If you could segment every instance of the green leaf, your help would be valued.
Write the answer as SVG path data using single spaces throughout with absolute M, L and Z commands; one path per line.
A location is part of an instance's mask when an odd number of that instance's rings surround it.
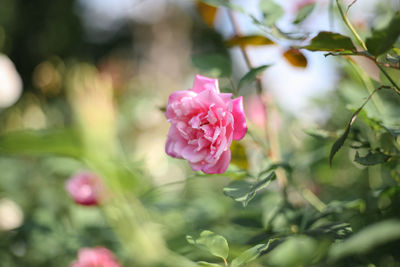
M 269 67 L 271 66 L 269 65 L 263 65 L 255 68 L 253 68 L 241 78 L 238 84 L 238 90 L 239 90 L 246 85 L 250 84 L 252 82 L 257 79 L 257 76 L 262 72 Z
M 369 151 L 367 155 L 363 157 L 360 157 L 358 152 L 356 152 L 355 158 L 354 160 L 358 163 L 366 166 L 370 166 L 384 163 L 392 157 L 390 156 L 378 151 L 379 152 L 373 152 Z
M 192 62 L 195 67 L 215 77 L 226 77 L 230 76 L 232 71 L 231 62 L 229 55 L 220 53 L 203 53 L 201 54 L 197 54 L 192 57 Z
M 392 241 L 400 239 L 400 221 L 396 220 L 388 220 L 379 222 L 372 225 L 368 226 L 344 241 L 335 243 L 331 248 L 329 252 L 329 256 L 332 260 L 336 260 L 348 256 L 358 254 L 366 253 L 375 247 L 385 244 Z
M 223 189 L 224 194 L 239 202 L 243 202 L 242 203 L 245 208 L 248 204 L 255 196 L 258 191 L 267 187 L 271 181 L 272 181 L 277 177 L 274 171 L 266 177 L 255 183 L 251 183 L 247 181 L 241 180 L 237 180 L 230 183 Z
M 356 49 L 350 38 L 337 33 L 322 31 L 317 36 L 312 39 L 310 44 L 306 46 L 300 47 L 311 51 L 352 51 L 356 50 Z
M 332 133 L 323 129 L 315 128 L 308 128 L 310 129 L 305 129 L 304 132 L 308 135 L 315 138 L 320 139 L 326 139 L 331 138 L 333 137 Z
M 378 30 L 373 31 L 372 36 L 366 39 L 366 45 L 370 53 L 376 56 L 380 55 L 388 51 L 393 46 L 397 39 L 400 35 L 400 11 L 395 14 L 395 15 L 384 29 Z
M 227 241 L 223 236 L 219 235 L 207 230 L 201 232 L 200 237 L 196 240 L 194 240 L 192 236 L 187 235 L 186 238 L 189 244 L 195 245 L 201 248 L 206 250 L 215 256 L 223 259 L 226 260 L 228 256 L 229 252 L 229 247 Z
M 273 250 L 268 254 L 267 262 L 273 266 L 283 266 L 287 267 L 296 266 L 309 266 L 313 258 L 316 253 L 318 247 L 317 242 L 313 239 L 306 236 L 297 236 L 295 237 L 291 237 L 289 238 Z
M 329 159 L 330 165 L 332 166 L 333 157 L 335 156 L 335 155 L 340 149 L 342 147 L 350 132 L 351 126 L 350 122 L 346 127 L 344 132 L 334 143 L 331 149 Z
M 284 12 L 283 8 L 278 4 L 272 0 L 261 0 L 259 6 L 263 14 L 264 18 L 264 24 L 268 26 L 272 26 L 274 24 L 283 16 Z
M 199 264 L 197 265 L 204 267 L 221 267 L 221 265 L 215 263 L 211 263 L 203 261 L 200 261 L 196 263 Z
M 293 22 L 294 24 L 298 24 L 302 22 L 311 14 L 315 7 L 315 3 L 311 3 L 307 4 L 302 7 L 301 8 L 297 14 L 297 15 L 294 21 Z
M 12 132 L 0 136 L 0 154 L 19 154 L 40 155 L 53 154 L 72 157 L 79 157 L 83 155 L 83 150 L 81 142 L 76 132 L 71 130 L 63 129 L 56 130 L 31 130 Z
M 245 251 L 232 261 L 231 266 L 232 267 L 238 267 L 243 266 L 248 263 L 254 260 L 260 256 L 262 252 L 266 251 L 269 247 L 270 243 L 275 240 L 269 240 L 267 244 L 259 244 Z

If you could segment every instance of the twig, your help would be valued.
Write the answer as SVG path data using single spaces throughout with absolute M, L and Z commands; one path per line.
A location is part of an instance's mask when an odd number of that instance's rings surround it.
M 364 42 L 358 34 L 353 26 L 350 22 L 347 17 L 347 12 L 345 15 L 344 13 L 341 6 L 339 2 L 339 0 L 336 0 L 337 5 L 341 16 L 344 22 L 349 29 L 352 33 L 358 42 L 364 50 L 367 50 L 367 48 Z M 353 4 L 352 2 L 351 6 Z
M 267 122 L 266 125 L 266 131 L 267 139 L 269 142 L 270 148 L 267 153 L 271 158 L 275 162 L 279 162 L 281 161 L 279 141 L 278 135 L 276 127 L 274 127 Z M 264 101 L 263 94 L 263 90 L 261 78 L 257 78 L 256 83 L 257 93 L 264 102 L 266 108 L 272 116 L 276 115 L 276 111 L 274 107 L 268 101 Z M 282 170 L 276 170 L 277 178 L 279 184 L 283 190 L 284 194 L 286 194 L 285 190 L 287 181 L 286 173 Z M 239 26 L 232 11 L 228 9 L 228 14 L 236 36 L 240 36 L 241 34 Z M 245 46 L 240 46 L 240 49 L 247 65 L 250 70 L 253 66 L 249 56 L 246 50 Z

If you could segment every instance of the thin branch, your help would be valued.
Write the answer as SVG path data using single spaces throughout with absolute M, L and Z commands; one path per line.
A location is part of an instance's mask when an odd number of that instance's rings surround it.
M 367 48 L 364 42 L 358 34 L 357 32 L 349 20 L 348 21 L 347 12 L 345 15 L 344 13 L 341 6 L 339 2 L 339 0 L 336 0 L 337 5 L 341 16 L 344 22 L 349 29 L 352 33 L 358 42 L 364 50 L 367 50 Z
M 273 161 L 277 162 L 281 161 L 279 141 L 279 136 L 276 130 L 276 127 L 271 127 L 270 123 L 266 122 L 266 129 L 267 139 L 269 143 L 270 148 L 267 153 Z M 284 194 L 286 194 L 286 189 L 287 180 L 286 173 L 282 170 L 277 170 L 276 173 L 278 182 L 282 189 Z M 228 14 L 236 36 L 240 36 L 242 35 L 238 24 L 232 11 L 228 9 Z M 240 49 L 247 65 L 250 71 L 253 67 L 253 66 L 249 56 L 246 50 L 245 46 L 240 46 Z M 256 83 L 257 93 L 263 101 L 263 90 L 261 78 L 257 78 Z M 273 106 L 265 100 L 265 105 L 270 114 L 272 115 L 276 112 Z

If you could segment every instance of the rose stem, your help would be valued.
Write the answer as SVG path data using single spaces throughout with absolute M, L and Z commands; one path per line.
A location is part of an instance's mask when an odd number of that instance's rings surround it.
M 277 127 L 272 124 L 279 118 L 279 114 L 275 106 L 272 101 L 272 96 L 269 94 L 264 97 L 264 95 L 261 77 L 257 77 L 256 84 L 257 93 L 263 102 L 272 120 L 267 120 L 266 125 L 266 137 L 270 145 L 269 151 L 265 154 L 271 158 L 274 163 L 280 162 L 281 160 L 279 140 L 277 129 Z M 277 169 L 276 171 L 278 183 L 285 193 L 286 189 L 287 179 L 285 171 L 281 169 Z M 236 36 L 240 36 L 242 35 L 238 24 L 232 11 L 228 9 L 228 14 Z M 249 70 L 253 68 L 253 65 L 247 52 L 245 46 L 240 46 L 240 49 Z

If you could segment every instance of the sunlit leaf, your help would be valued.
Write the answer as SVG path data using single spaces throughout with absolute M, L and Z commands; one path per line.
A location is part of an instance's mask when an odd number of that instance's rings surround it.
M 225 42 L 227 47 L 240 46 L 258 46 L 269 45 L 274 44 L 274 42 L 268 38 L 264 36 L 260 35 L 250 35 L 246 36 L 235 36 Z
M 203 20 L 209 27 L 213 27 L 215 18 L 218 10 L 218 8 L 214 6 L 212 6 L 200 1 L 198 1 L 197 4 L 197 9 L 200 15 Z
M 295 48 L 291 48 L 284 52 L 283 56 L 291 65 L 296 67 L 305 68 L 307 67 L 307 59 L 304 55 L 300 50 Z
M 228 258 L 229 248 L 227 241 L 223 236 L 219 235 L 216 234 L 208 230 L 204 230 L 206 231 L 202 231 L 199 238 L 195 240 L 192 236 L 187 235 L 186 238 L 188 242 L 189 243 L 197 246 L 208 251 L 209 252 L 213 255 L 220 258 L 224 259 Z
M 15 132 L 11 132 L 0 136 L 0 154 L 21 154 L 40 155 L 53 154 L 74 157 L 80 157 L 83 153 L 82 145 L 77 133 L 75 131 L 64 129 L 57 130 L 39 130 L 37 131 L 31 130 Z
M 232 261 L 231 266 L 232 267 L 237 267 L 244 266 L 248 263 L 254 260 L 260 256 L 262 252 L 266 251 L 269 247 L 271 240 L 269 240 L 267 244 L 259 244 L 245 251 Z
M 400 239 L 400 221 L 396 220 L 385 220 L 387 221 L 382 221 L 369 226 L 368 226 L 344 241 L 336 243 L 332 246 L 329 252 L 329 258 L 336 260 L 348 256 L 352 255 L 365 253 L 369 251 L 375 247 L 385 244 L 392 241 Z
M 393 45 L 396 41 L 400 35 L 400 10 L 394 16 L 389 23 L 384 29 L 378 30 L 373 31 L 372 36 L 366 39 L 366 44 L 369 52 L 376 56 L 384 53 L 391 49 Z
M 391 158 L 391 156 L 390 156 L 378 151 L 377 152 L 373 152 L 369 151 L 367 155 L 362 157 L 360 156 L 358 152 L 356 152 L 355 159 L 354 158 L 355 162 L 356 162 L 363 165 L 368 166 L 385 163 L 385 162 Z
M 243 145 L 236 141 L 233 141 L 231 147 L 230 146 L 231 152 L 231 162 L 242 169 L 246 170 L 248 167 L 248 161 L 246 153 L 246 151 Z
M 259 75 L 266 69 L 271 66 L 269 65 L 263 65 L 255 68 L 253 68 L 241 78 L 238 84 L 238 90 L 239 90 L 244 87 L 244 86 L 249 84 L 256 80 L 258 76 Z
M 293 22 L 294 24 L 298 24 L 305 20 L 312 12 L 313 11 L 315 7 L 315 3 L 309 3 L 300 8 L 294 21 Z
M 241 202 L 245 208 L 248 204 L 255 196 L 258 191 L 263 189 L 267 187 L 274 179 L 275 181 L 276 175 L 274 171 L 266 177 L 257 181 L 252 183 L 248 181 L 241 180 L 237 180 L 230 183 L 223 189 L 224 194 L 230 197 L 236 201 Z
M 337 33 L 322 31 L 317 36 L 312 39 L 310 44 L 306 46 L 300 47 L 311 51 L 352 51 L 356 50 L 356 49 L 350 38 L 346 36 Z
M 283 16 L 284 12 L 283 8 L 273 0 L 261 0 L 260 2 L 260 6 L 259 6 L 262 13 L 263 13 L 264 19 L 263 23 L 268 26 L 270 26 L 274 24 Z
M 231 62 L 229 55 L 220 53 L 203 53 L 201 54 L 197 54 L 192 57 L 192 62 L 195 67 L 216 77 L 221 77 L 221 76 L 225 77 L 230 76 L 232 71 Z

